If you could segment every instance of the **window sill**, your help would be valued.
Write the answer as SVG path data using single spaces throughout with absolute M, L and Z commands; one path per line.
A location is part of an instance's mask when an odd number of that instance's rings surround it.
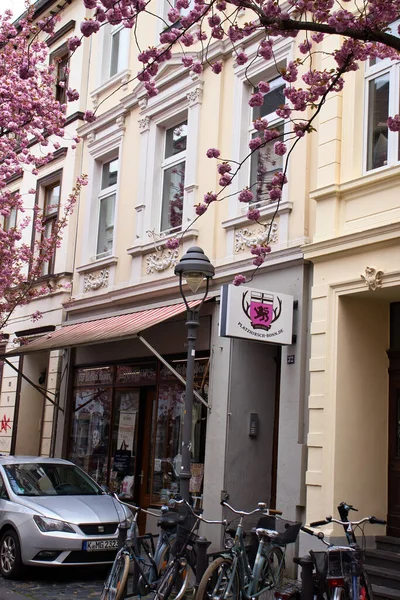
M 291 202 L 285 201 L 280 204 L 278 211 L 276 202 L 259 208 L 260 212 L 260 219 L 268 218 L 273 216 L 276 211 L 276 216 L 291 212 L 293 207 L 293 203 Z M 254 221 L 249 220 L 245 214 L 232 218 L 231 218 L 222 222 L 222 227 L 226 230 L 232 229 L 253 223 Z
M 94 270 L 109 266 L 115 265 L 118 261 L 118 257 L 112 255 L 99 259 L 94 259 L 89 263 L 80 266 L 76 268 L 76 271 L 81 274 L 81 273 L 85 274 Z
M 127 253 L 132 256 L 132 258 L 154 251 L 159 247 L 164 247 L 166 241 L 173 238 L 177 238 L 180 243 L 191 240 L 196 243 L 199 233 L 197 229 L 189 229 L 183 233 L 181 232 L 176 232 L 172 234 L 168 234 L 157 241 L 156 243 L 152 241 L 145 243 L 139 242 L 130 248 L 127 249 Z
M 99 96 L 117 84 L 122 85 L 124 90 L 128 82 L 131 74 L 131 72 L 128 68 L 111 77 L 90 93 L 93 104 L 97 104 Z

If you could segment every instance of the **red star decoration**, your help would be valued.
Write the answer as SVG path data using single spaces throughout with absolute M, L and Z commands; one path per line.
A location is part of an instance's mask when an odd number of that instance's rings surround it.
M 2 421 L 1 419 L 1 423 L 0 432 L 4 431 L 7 432 L 7 428 L 11 429 L 10 420 L 10 418 L 7 419 L 6 415 L 4 415 Z

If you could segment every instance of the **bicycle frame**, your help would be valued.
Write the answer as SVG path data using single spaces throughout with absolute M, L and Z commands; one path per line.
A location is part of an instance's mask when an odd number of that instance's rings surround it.
M 272 587 L 267 586 L 256 592 L 264 566 L 267 559 L 267 551 L 273 547 L 280 547 L 271 540 L 268 544 L 262 536 L 259 540 L 257 552 L 253 568 L 251 568 L 247 555 L 244 540 L 243 522 L 244 516 L 250 515 L 258 512 L 262 512 L 263 508 L 247 513 L 236 511 L 228 504 L 224 501 L 223 505 L 240 515 L 240 519 L 235 533 L 234 544 L 229 553 L 222 553 L 222 556 L 233 557 L 232 571 L 225 594 L 228 594 L 232 586 L 236 571 L 238 572 L 241 592 L 242 596 L 245 600 L 250 600 L 258 597 Z M 279 567 L 279 574 L 284 566 L 284 553 L 282 553 L 282 561 Z M 261 514 L 269 516 L 269 512 Z

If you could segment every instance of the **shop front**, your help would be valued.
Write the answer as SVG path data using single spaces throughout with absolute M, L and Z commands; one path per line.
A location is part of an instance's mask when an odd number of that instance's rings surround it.
M 103 487 L 138 503 L 144 507 L 162 504 L 179 491 L 179 476 L 181 460 L 181 447 L 182 425 L 184 413 L 185 387 L 160 361 L 143 360 L 132 363 L 79 367 L 74 369 L 67 457 L 80 466 Z M 206 426 L 206 407 L 195 398 L 192 422 L 192 479 L 190 485 L 192 494 L 201 499 L 203 479 Z M 195 365 L 195 387 L 206 399 L 208 388 L 209 356 L 197 357 Z M 181 375 L 186 377 L 186 361 L 175 357 L 166 357 Z

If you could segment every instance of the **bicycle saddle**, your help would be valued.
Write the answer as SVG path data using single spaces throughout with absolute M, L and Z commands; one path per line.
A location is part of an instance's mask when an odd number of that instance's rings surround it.
M 256 528 L 256 533 L 258 537 L 263 537 L 274 538 L 278 536 L 279 534 L 277 531 L 268 529 L 260 528 Z
M 158 525 L 164 529 L 171 529 L 177 526 L 177 525 L 185 520 L 185 515 L 180 514 L 175 512 L 169 512 L 162 514 L 158 521 Z

